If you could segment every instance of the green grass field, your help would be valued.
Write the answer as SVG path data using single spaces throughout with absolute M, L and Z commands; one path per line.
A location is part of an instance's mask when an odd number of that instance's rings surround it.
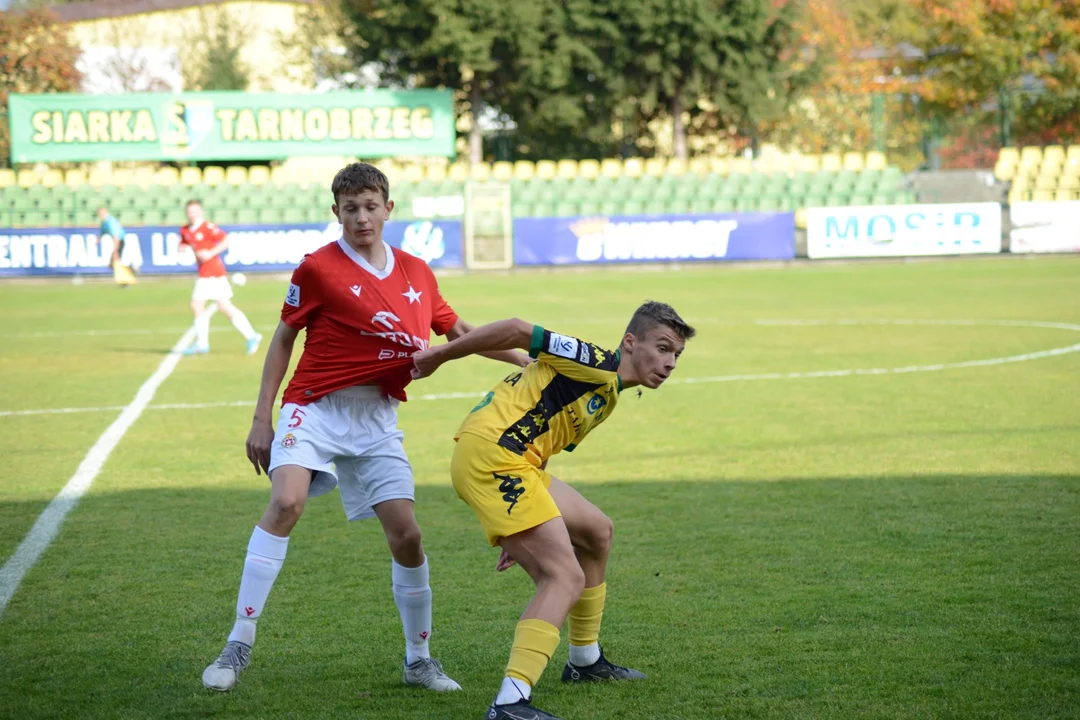
M 699 329 L 668 386 L 624 399 L 610 420 L 573 454 L 555 457 L 550 468 L 610 514 L 617 528 L 601 642 L 612 659 L 649 673 L 648 682 L 571 688 L 559 683 L 566 637 L 535 694 L 538 705 L 564 718 L 1080 717 L 1080 352 L 1039 354 L 1080 344 L 1080 258 L 990 259 L 900 264 L 807 265 L 783 269 L 693 268 L 680 271 L 592 271 L 442 278 L 443 294 L 474 324 L 513 315 L 614 346 L 633 308 L 647 297 L 669 301 Z M 532 587 L 520 569 L 499 575 L 477 522 L 447 483 L 453 431 L 474 399 L 415 399 L 401 408 L 435 594 L 434 653 L 466 690 L 443 697 L 402 686 L 400 625 L 390 591 L 388 551 L 376 522 L 346 524 L 336 494 L 309 503 L 263 617 L 252 664 L 233 693 L 213 695 L 201 687 L 200 672 L 219 651 L 229 629 L 247 539 L 268 498 L 268 483 L 254 475 L 243 451 L 252 406 L 257 388 L 262 357 L 245 357 L 240 336 L 218 315 L 211 356 L 182 359 L 0 616 L 0 718 L 288 717 L 481 718 L 499 683 L 514 625 Z M 89 450 L 189 325 L 190 280 L 149 282 L 125 291 L 99 284 L 0 284 L 0 373 L 4 475 L 0 483 L 0 561 L 7 559 Z M 489 361 L 469 359 L 409 388 L 414 395 L 483 394 L 505 371 Z M 235 298 L 259 329 L 275 326 L 285 286 L 281 279 L 254 278 Z M 56 408 L 103 409 L 57 414 L 10 414 Z

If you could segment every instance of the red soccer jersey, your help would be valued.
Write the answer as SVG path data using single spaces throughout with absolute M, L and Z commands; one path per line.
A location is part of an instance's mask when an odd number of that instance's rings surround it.
M 387 246 L 387 264 L 381 272 L 375 269 L 341 239 L 307 255 L 294 271 L 280 317 L 289 327 L 308 330 L 302 355 L 283 396 L 283 403 L 309 404 L 334 391 L 354 385 L 377 384 L 390 396 L 405 401 L 405 387 L 411 379 L 412 353 L 428 347 L 432 329 L 442 336 L 457 322 L 457 315 L 441 296 L 434 274 L 423 260 Z
M 205 220 L 200 226 L 194 228 L 189 225 L 182 227 L 180 232 L 181 236 L 180 245 L 188 245 L 195 251 L 211 249 L 226 237 L 226 233 L 221 228 Z M 198 263 L 198 277 L 218 277 L 226 275 L 226 268 L 219 254 L 207 261 Z

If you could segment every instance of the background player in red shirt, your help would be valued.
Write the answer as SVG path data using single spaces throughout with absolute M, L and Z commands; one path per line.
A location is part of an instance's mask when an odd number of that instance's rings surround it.
M 212 305 L 209 311 L 206 305 L 207 301 L 216 301 L 217 305 L 234 326 L 245 337 L 247 354 L 255 354 L 263 336 L 256 333 L 244 313 L 231 302 L 233 294 L 221 256 L 228 246 L 228 238 L 224 230 L 205 219 L 201 203 L 197 200 L 190 200 L 186 206 L 186 213 L 190 223 L 181 229 L 180 249 L 187 247 L 194 251 L 198 265 L 198 273 L 191 302 L 197 336 L 194 344 L 184 352 L 188 355 L 209 353 L 209 331 L 210 319 L 214 311 Z
M 412 354 L 427 347 L 432 330 L 453 339 L 473 330 L 441 297 L 434 274 L 424 261 L 384 243 L 382 229 L 393 208 L 385 175 L 371 165 L 355 163 L 341 170 L 333 180 L 334 212 L 342 226 L 342 238 L 306 256 L 294 271 L 285 299 L 280 322 L 268 349 L 246 454 L 258 473 L 266 471 L 271 479 L 271 501 L 251 536 L 240 585 L 235 624 L 222 653 L 203 673 L 203 685 L 214 690 L 230 690 L 250 659 L 257 621 L 284 560 L 290 534 L 308 499 L 338 487 L 348 520 L 379 517 L 392 554 L 392 585 L 406 640 L 404 683 L 443 692 L 461 689 L 429 655 L 432 603 L 427 561 L 413 510 L 413 476 L 397 425 L 396 409 L 411 378 Z M 302 356 L 284 394 L 276 432 L 271 423 L 273 404 L 289 364 L 294 342 L 301 328 L 307 332 Z M 523 353 L 505 351 L 486 354 L 522 367 L 531 361 Z

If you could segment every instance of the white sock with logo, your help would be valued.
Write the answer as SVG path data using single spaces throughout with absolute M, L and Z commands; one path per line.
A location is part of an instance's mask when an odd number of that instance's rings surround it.
M 426 555 L 423 564 L 415 568 L 404 567 L 393 560 L 392 571 L 393 595 L 402 621 L 406 644 L 406 664 L 411 664 L 420 659 L 430 658 L 429 645 L 432 621 L 432 594 L 429 582 L 429 568 Z
M 249 542 L 238 596 L 236 612 L 237 619 L 228 641 L 238 641 L 251 646 L 255 640 L 256 623 L 261 614 L 268 596 L 285 559 L 289 538 L 274 536 L 256 526 Z
M 237 310 L 231 319 L 233 326 L 248 340 L 252 339 L 257 334 L 243 312 L 238 310 Z
M 531 696 L 531 686 L 523 680 L 507 676 L 503 680 L 500 690 L 495 700 L 495 705 L 501 705 L 512 704 L 522 700 L 529 700 Z

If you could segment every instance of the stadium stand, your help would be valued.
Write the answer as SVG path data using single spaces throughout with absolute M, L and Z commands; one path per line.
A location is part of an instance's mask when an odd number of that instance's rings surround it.
M 396 219 L 407 220 L 435 214 L 451 217 L 462 212 L 462 203 L 441 200 L 461 197 L 466 181 L 508 183 L 515 217 L 602 215 L 677 215 L 721 212 L 792 211 L 819 205 L 901 204 L 915 202 L 900 170 L 887 165 L 881 153 L 851 153 L 808 156 L 772 154 L 753 162 L 739 157 L 696 158 L 687 162 L 659 159 L 527 161 L 473 165 L 400 165 L 392 161 L 378 162 L 391 179 Z M 0 227 L 64 227 L 96 225 L 95 209 L 105 204 L 129 226 L 183 224 L 185 202 L 191 198 L 201 199 L 209 217 L 221 224 L 328 222 L 333 220 L 329 207 L 329 177 L 315 181 L 315 174 L 268 166 L 183 168 L 145 166 L 138 169 L 90 170 L 0 171 Z M 1020 169 L 1051 167 L 1041 153 L 1017 154 L 1016 167 L 999 160 L 999 170 L 1012 169 L 1014 177 L 1043 177 Z M 1054 168 L 1077 155 L 1071 149 Z
M 1018 148 L 1007 147 L 1001 149 L 994 170 L 995 177 L 1002 182 L 1010 183 L 1008 198 L 1010 203 L 1025 201 L 1063 201 L 1080 200 L 1080 145 L 1073 145 L 1066 148 L 1060 145 L 1050 145 L 1045 147 L 1029 146 Z

